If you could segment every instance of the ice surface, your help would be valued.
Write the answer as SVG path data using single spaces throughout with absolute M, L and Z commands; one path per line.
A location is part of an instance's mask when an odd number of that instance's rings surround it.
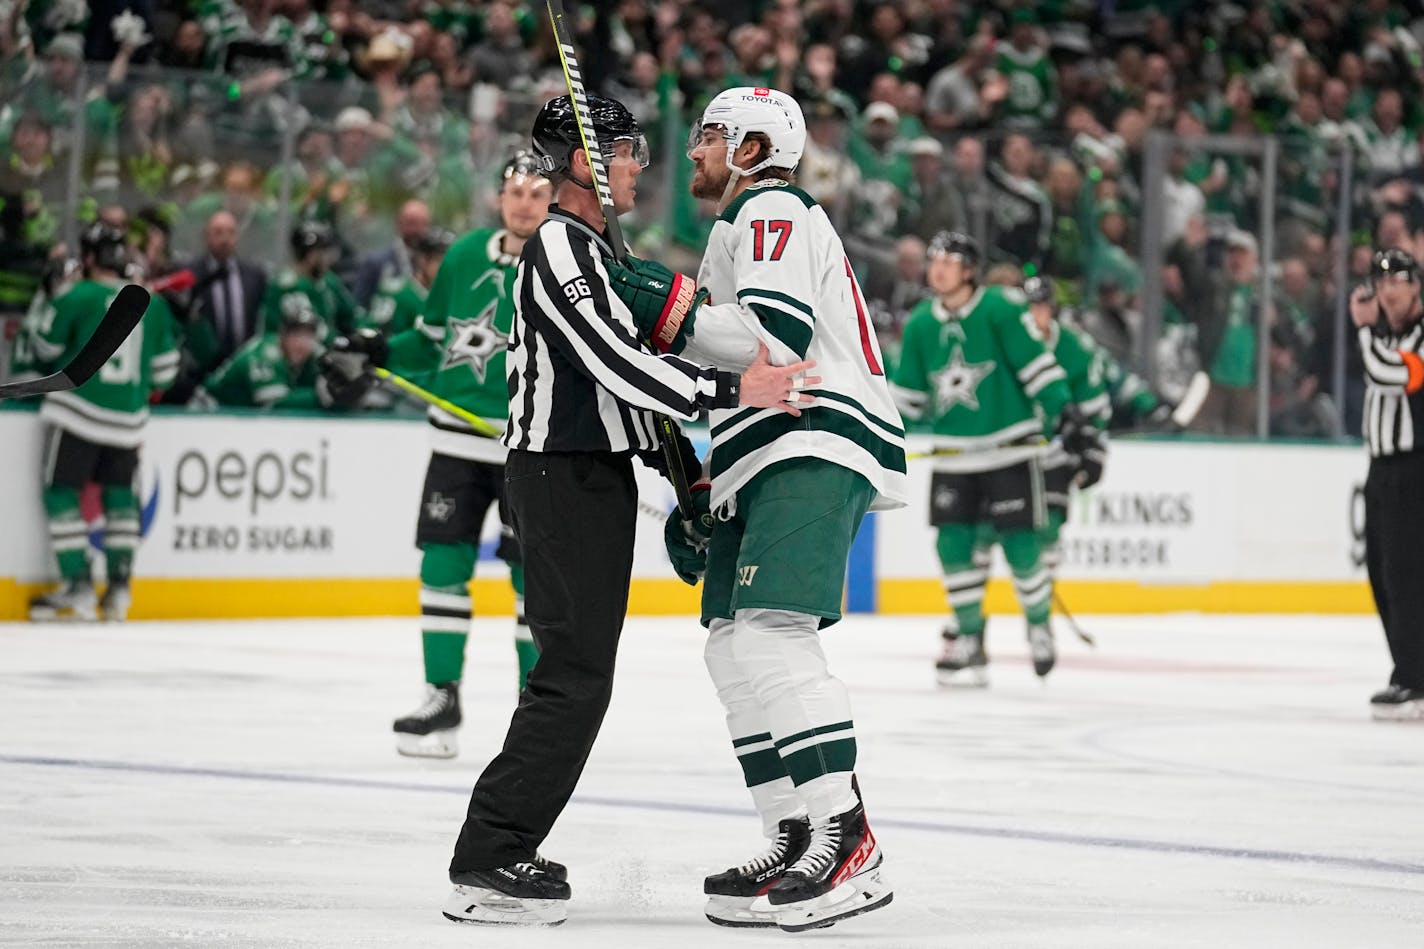
M 497 930 L 450 924 L 439 915 L 449 854 L 475 775 L 500 745 L 514 701 L 514 656 L 508 620 L 477 620 L 469 650 L 462 757 L 450 763 L 397 758 L 388 726 L 422 697 L 415 620 L 178 623 L 113 626 L 0 626 L 0 945 L 90 947 L 769 946 L 799 939 L 821 946 L 884 947 L 1424 947 L 1424 726 L 1371 723 L 1366 699 L 1386 681 L 1388 660 L 1376 621 L 1359 618 L 1175 617 L 1079 618 L 1100 640 L 1094 653 L 1059 629 L 1061 664 L 1045 685 L 1032 677 L 1019 618 L 990 622 L 991 689 L 947 692 L 934 686 L 935 618 L 853 618 L 826 633 L 832 668 L 849 683 L 855 707 L 862 785 L 896 894 L 892 907 L 807 936 L 721 930 L 702 919 L 701 877 L 746 857 L 761 844 L 700 656 L 701 633 L 690 619 L 633 619 L 624 637 L 616 699 L 577 795 L 543 850 L 571 867 L 570 921 L 555 931 Z

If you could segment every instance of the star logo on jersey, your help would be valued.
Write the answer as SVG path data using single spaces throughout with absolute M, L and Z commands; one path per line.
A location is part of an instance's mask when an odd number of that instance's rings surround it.
M 509 336 L 499 331 L 494 324 L 496 305 L 491 303 L 477 318 L 451 320 L 452 340 L 446 352 L 441 369 L 467 364 L 480 383 L 485 381 L 489 361 L 495 356 L 508 348 Z
M 454 512 L 456 507 L 456 502 L 454 498 L 445 496 L 438 492 L 432 492 L 425 504 L 427 515 L 432 521 L 443 523 L 447 522 Z
M 995 370 L 996 364 L 993 360 L 977 363 L 965 363 L 962 348 L 956 346 L 948 363 L 940 370 L 929 375 L 933 385 L 936 405 L 939 411 L 944 412 L 956 405 L 963 405 L 976 412 L 980 407 L 976 392 L 978 385 Z

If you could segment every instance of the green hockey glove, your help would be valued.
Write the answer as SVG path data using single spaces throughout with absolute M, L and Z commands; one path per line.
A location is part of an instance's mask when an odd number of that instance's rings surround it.
M 654 261 L 646 261 L 630 256 L 626 264 L 608 263 L 608 271 L 613 291 L 630 310 L 639 333 L 660 352 L 678 354 L 685 347 L 687 336 L 691 334 L 697 308 L 708 299 L 708 293 L 698 288 L 695 280 L 685 275 L 676 273 Z
M 693 519 L 684 521 L 680 510 L 674 510 L 669 516 L 665 525 L 665 545 L 675 572 L 679 578 L 690 585 L 696 585 L 706 571 L 707 549 L 715 521 L 710 512 L 710 485 L 699 484 L 692 487 L 691 491 L 694 513 Z

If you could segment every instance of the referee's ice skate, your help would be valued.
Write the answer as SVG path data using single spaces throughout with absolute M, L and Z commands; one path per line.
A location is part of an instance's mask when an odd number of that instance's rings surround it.
M 767 892 L 766 897 L 755 902 L 752 908 L 758 911 L 775 910 L 778 925 L 783 931 L 798 932 L 831 926 L 839 921 L 884 907 L 892 901 L 893 892 L 880 875 L 883 854 L 866 822 L 863 805 L 858 803 L 852 809 L 829 819 L 825 824 L 814 826 L 807 850 Z
M 498 925 L 556 926 L 567 919 L 567 901 L 572 893 L 568 883 L 559 877 L 564 871 L 564 867 L 535 856 L 535 860 L 489 870 L 453 872 L 449 875 L 455 888 L 444 904 L 443 915 L 454 922 Z
M 397 738 L 397 752 L 403 756 L 448 759 L 458 755 L 457 730 L 462 720 L 459 701 L 459 682 L 451 682 L 428 686 L 427 700 L 410 715 L 394 720 L 393 729 Z
M 777 927 L 777 911 L 773 908 L 753 909 L 753 904 L 781 879 L 785 871 L 805 853 L 812 837 L 809 822 L 803 818 L 781 820 L 778 835 L 767 850 L 741 865 L 707 877 L 704 883 L 704 891 L 708 898 L 705 913 L 710 922 L 729 927 Z

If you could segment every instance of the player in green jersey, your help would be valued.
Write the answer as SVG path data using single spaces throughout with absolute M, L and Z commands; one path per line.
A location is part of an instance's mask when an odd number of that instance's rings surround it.
M 520 152 L 505 166 L 498 201 L 503 227 L 475 230 L 459 238 L 445 254 L 415 327 L 392 338 L 385 350 L 364 333 L 350 340 L 351 351 L 418 383 L 444 399 L 497 425 L 509 414 L 505 356 L 515 308 L 509 292 L 524 242 L 545 219 L 553 191 L 532 153 Z M 502 522 L 505 449 L 497 439 L 485 437 L 459 418 L 433 405 L 428 414 L 432 449 L 418 515 L 416 541 L 422 552 L 420 604 L 427 701 L 414 712 L 395 721 L 398 752 L 415 757 L 453 757 L 458 753 L 455 732 L 462 720 L 458 692 L 472 607 L 468 584 L 475 571 L 481 528 L 491 505 L 499 505 Z M 523 575 L 517 541 L 505 525 L 495 554 L 508 562 L 516 600 L 516 638 L 520 690 L 538 655 L 523 614 Z M 327 372 L 327 383 L 340 402 L 357 396 L 371 378 L 344 370 Z
M 1079 454 L 1069 454 L 1059 441 L 1052 442 L 1044 466 L 1049 521 L 1041 533 L 1044 565 L 1054 575 L 1061 561 L 1060 533 L 1068 514 L 1068 494 L 1071 487 L 1089 488 L 1102 479 L 1106 458 L 1106 432 L 1113 411 L 1106 383 L 1107 361 L 1105 354 L 1071 327 L 1057 319 L 1059 311 L 1051 279 L 1036 275 L 1025 280 L 1023 290 L 1036 327 L 1065 373 L 1073 403 L 1085 422 L 1083 430 L 1085 449 Z
M 320 404 L 317 394 L 318 360 L 321 349 L 316 339 L 320 321 L 311 309 L 296 307 L 284 315 L 280 332 L 258 335 L 247 342 L 205 380 L 203 389 L 222 406 L 266 408 L 317 408 Z
M 973 562 L 977 525 L 984 520 L 997 529 L 1028 624 L 1028 636 L 1037 675 L 1045 676 L 1056 661 L 1049 620 L 1052 582 L 1042 565 L 1037 529 L 1047 521 L 1041 460 L 1045 452 L 1044 419 L 1056 424 L 1071 451 L 1081 447 L 1081 424 L 1063 373 L 1034 324 L 1020 290 L 978 285 L 977 273 L 982 257 L 978 243 L 960 232 L 940 232 L 929 247 L 928 283 L 937 296 L 916 306 L 904 329 L 901 358 L 891 387 L 906 419 L 927 421 L 937 455 L 931 483 L 930 518 L 938 530 L 938 547 L 951 614 L 944 631 L 945 651 L 937 666 L 949 676 L 968 669 L 976 682 L 986 683 L 982 604 L 987 571 Z
M 31 620 L 95 619 L 96 607 L 87 554 L 88 528 L 80 512 L 80 492 L 90 481 L 99 483 L 105 517 L 103 545 L 109 585 L 99 606 L 106 621 L 125 620 L 130 602 L 129 584 L 133 557 L 140 538 L 140 504 L 135 487 L 139 450 L 147 417 L 150 392 L 167 387 L 176 376 L 180 357 L 174 342 L 174 317 L 160 296 L 155 293 L 141 322 L 89 380 L 74 389 L 46 394 L 39 414 L 50 425 L 46 435 L 44 503 L 61 579 L 61 588 L 30 601 Z M 45 309 L 30 340 L 41 373 L 53 372 L 66 365 L 90 338 L 123 284 L 127 253 L 124 232 L 101 222 L 86 227 L 80 241 L 84 278 Z
M 423 311 L 428 294 L 446 254 L 456 238 L 451 231 L 433 227 L 418 238 L 411 250 L 412 273 L 407 276 L 396 275 L 383 278 L 365 311 L 357 318 L 358 328 L 371 328 L 389 337 L 414 328 Z
M 311 309 L 319 317 L 318 341 L 324 343 L 338 333 L 352 333 L 357 322 L 358 308 L 350 293 L 331 270 L 337 243 L 329 225 L 315 221 L 304 221 L 295 226 L 290 235 L 292 263 L 268 283 L 259 308 L 264 333 L 275 333 L 281 328 L 285 314 L 301 309 Z

